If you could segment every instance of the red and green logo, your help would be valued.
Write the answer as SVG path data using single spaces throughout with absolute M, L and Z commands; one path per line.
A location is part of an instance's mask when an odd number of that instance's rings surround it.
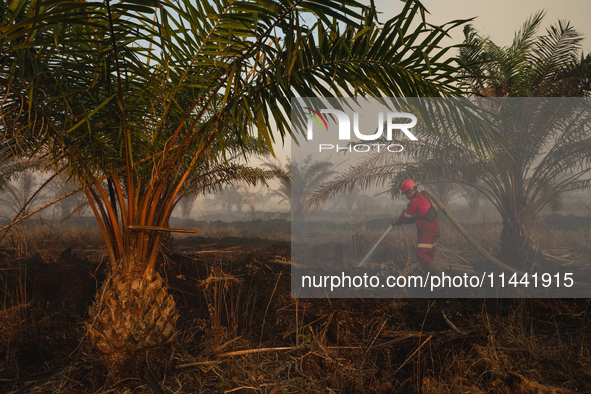
M 322 123 L 321 125 L 320 120 L 324 123 L 325 129 L 328 130 L 328 126 L 326 121 L 324 117 L 321 114 L 321 113 L 313 109 L 307 107 L 303 107 L 309 111 L 307 115 L 313 118 L 318 124 L 322 129 Z

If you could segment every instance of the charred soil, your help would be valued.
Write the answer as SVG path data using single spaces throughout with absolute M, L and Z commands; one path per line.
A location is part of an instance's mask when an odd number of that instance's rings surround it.
M 0 391 L 41 393 L 68 392 L 263 393 L 558 393 L 591 392 L 591 341 L 589 299 L 435 299 L 293 299 L 290 290 L 290 243 L 258 238 L 227 238 L 188 237 L 176 240 L 176 252 L 163 255 L 160 273 L 167 283 L 179 309 L 178 334 L 165 352 L 152 351 L 142 355 L 144 368 L 117 382 L 107 380 L 96 359 L 84 352 L 85 322 L 96 291 L 105 278 L 100 249 L 92 253 L 80 247 L 56 251 L 53 259 L 38 255 L 20 256 L 12 249 L 2 250 L 1 265 L 3 308 L 0 315 Z

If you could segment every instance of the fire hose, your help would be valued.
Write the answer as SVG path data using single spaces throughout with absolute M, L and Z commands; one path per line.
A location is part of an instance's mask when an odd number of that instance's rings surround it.
M 426 196 L 442 211 L 452 224 L 469 243 L 486 259 L 500 268 L 519 275 L 525 275 L 524 272 L 513 268 L 507 265 L 493 256 L 475 241 L 440 201 L 437 197 L 427 190 L 423 190 L 422 193 Z M 363 266 L 367 260 L 377 247 L 378 245 L 393 227 L 393 225 L 390 225 L 385 232 L 359 265 L 359 267 Z M 570 288 L 588 290 L 588 286 L 579 282 L 573 282 L 572 287 Z
M 393 227 L 392 223 L 386 230 L 374 246 L 368 253 L 358 266 L 359 267 L 361 267 L 365 265 L 365 263 L 372 254 L 383 239 L 389 232 Z M 403 209 L 399 218 L 406 210 L 407 209 Z M 394 223 L 398 217 L 393 221 Z
M 520 275 L 524 275 L 524 272 L 513 268 L 507 265 L 493 256 L 475 241 L 469 234 L 453 216 L 445 206 L 440 201 L 437 197 L 427 190 L 423 190 L 422 193 L 428 197 L 440 209 L 459 232 L 481 255 L 500 268 Z M 394 226 L 390 225 L 374 246 L 368 253 L 358 266 L 362 267 L 383 239 Z
M 524 275 L 524 272 L 513 268 L 507 265 L 494 257 L 477 243 L 474 240 L 446 208 L 432 193 L 427 190 L 423 190 L 422 193 L 432 200 L 437 206 L 441 210 L 460 233 L 481 255 L 500 268 L 520 275 Z M 588 291 L 588 285 L 574 281 L 572 284 L 571 288 L 584 290 Z
M 504 269 L 511 272 L 516 273 L 520 275 L 524 275 L 524 272 L 515 269 L 507 265 L 499 260 L 493 256 L 475 241 L 469 234 L 453 216 L 449 211 L 432 193 L 427 190 L 423 190 L 422 193 L 428 197 L 432 201 L 433 201 L 465 239 L 485 258 L 500 268 Z

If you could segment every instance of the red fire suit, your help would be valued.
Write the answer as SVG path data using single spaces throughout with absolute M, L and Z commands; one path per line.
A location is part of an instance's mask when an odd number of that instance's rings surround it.
M 417 230 L 418 240 L 418 245 L 416 255 L 423 267 L 426 268 L 434 261 L 435 255 L 435 244 L 440 235 L 440 230 L 437 218 L 432 224 L 425 217 L 427 212 L 432 206 L 430 200 L 422 194 L 418 192 L 413 195 L 404 214 L 399 217 L 396 224 L 406 224 L 415 222 Z

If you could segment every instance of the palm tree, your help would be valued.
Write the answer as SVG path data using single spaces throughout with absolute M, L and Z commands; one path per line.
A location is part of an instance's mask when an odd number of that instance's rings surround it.
M 502 108 L 502 115 L 517 121 L 522 127 L 516 128 L 504 122 L 501 129 L 511 144 L 507 154 L 501 154 L 493 169 L 497 174 L 495 184 L 489 183 L 489 190 L 495 194 L 495 201 L 503 219 L 503 231 L 501 237 L 501 247 L 506 257 L 515 256 L 520 260 L 529 255 L 535 255 L 540 245 L 534 231 L 539 222 L 538 213 L 548 205 L 556 205 L 564 191 L 588 187 L 590 182 L 581 179 L 590 171 L 588 161 L 591 157 L 589 149 L 589 131 L 584 122 L 588 120 L 586 110 L 581 120 L 561 119 L 565 124 L 550 118 L 550 114 L 560 116 L 560 110 L 547 100 L 511 101 L 515 108 Z M 569 23 L 560 21 L 546 30 L 546 35 L 535 37 L 543 19 L 544 13 L 538 12 L 528 19 L 516 35 L 512 45 L 507 47 L 499 47 L 486 38 L 481 37 L 469 26 L 465 27 L 466 44 L 476 43 L 476 51 L 464 50 L 460 56 L 474 75 L 466 79 L 473 91 L 491 97 L 577 97 L 588 96 L 591 92 L 591 56 L 584 57 L 580 52 L 580 43 L 583 38 Z M 577 111 L 572 106 L 567 110 Z
M 1 192 L 0 202 L 16 211 L 22 208 L 26 214 L 31 207 L 25 205 L 33 196 L 38 185 L 35 168 L 30 166 L 25 163 L 21 163 L 18 167 L 11 166 L 10 170 L 11 174 L 5 174 L 7 177 L 5 181 L 0 184 L 0 194 Z M 38 198 L 43 196 L 37 196 Z
M 197 195 L 192 193 L 189 193 L 183 197 L 179 200 L 179 204 L 181 209 L 181 215 L 183 219 L 188 219 L 190 218 L 192 209 L 194 204 L 197 197 Z
M 271 191 L 272 194 L 280 198 L 280 202 L 289 202 L 292 220 L 301 219 L 305 210 L 305 206 L 310 195 L 321 183 L 325 181 L 331 176 L 335 174 L 333 170 L 334 164 L 327 160 L 321 161 L 313 160 L 311 155 L 300 161 L 294 160 L 288 158 L 287 162 L 284 166 L 285 177 L 279 177 L 280 185 L 277 189 Z M 266 162 L 265 166 L 276 171 L 281 171 L 281 163 Z
M 463 184 L 459 184 L 459 191 L 465 200 L 468 205 L 469 209 L 469 213 L 471 217 L 477 219 L 481 216 L 482 202 L 483 196 L 478 190 L 474 188 L 469 185 Z M 478 185 L 477 181 L 475 185 Z M 483 219 L 484 222 L 485 215 Z
M 265 211 L 265 204 L 267 204 L 274 196 L 271 192 L 267 191 L 266 193 L 260 195 L 259 200 L 260 205 L 261 203 L 261 210 L 263 213 L 264 215 Z
M 547 30 L 546 35 L 536 36 L 544 13 L 537 13 L 527 21 L 510 46 L 500 47 L 480 36 L 470 27 L 465 28 L 466 46 L 461 52 L 461 61 L 468 66 L 468 71 L 462 75 L 466 89 L 480 95 L 494 96 L 494 99 L 478 98 L 479 105 L 494 114 L 491 120 L 508 143 L 504 147 L 493 142 L 493 150 L 482 155 L 462 142 L 460 138 L 443 138 L 423 130 L 417 132 L 420 141 L 408 144 L 405 156 L 381 154 L 369 158 L 355 169 L 327 183 L 314 195 L 316 203 L 358 185 L 391 182 L 391 189 L 397 188 L 407 175 L 426 183 L 436 176 L 477 190 L 493 204 L 502 216 L 501 253 L 508 262 L 527 268 L 537 255 L 540 247 L 539 214 L 542 209 L 557 202 L 561 194 L 568 191 L 590 187 L 591 131 L 589 124 L 591 114 L 588 101 L 556 98 L 568 94 L 576 96 L 588 96 L 591 91 L 591 57 L 581 57 L 579 44 L 582 38 L 568 23 L 560 22 Z
M 265 185 L 267 180 L 282 175 L 272 170 L 265 170 L 240 163 L 245 159 L 245 153 L 250 158 L 256 157 L 261 158 L 268 157 L 271 153 L 267 146 L 258 146 L 253 138 L 247 137 L 243 144 L 239 145 L 231 141 L 226 141 L 224 152 L 226 161 L 222 163 L 205 163 L 194 171 L 184 184 L 181 192 L 177 198 L 175 205 L 180 203 L 183 218 L 188 218 L 196 198 L 200 195 L 222 192 L 220 195 L 223 201 L 223 196 L 229 194 L 236 194 L 229 199 L 241 200 L 241 195 L 234 184 L 239 183 L 244 187 L 255 185 L 259 182 Z M 242 205 L 238 205 L 239 212 Z
M 87 201 L 83 194 L 77 193 L 69 197 L 61 200 L 55 205 L 59 210 L 60 213 L 59 218 L 61 221 L 65 221 L 84 210 L 88 205 Z M 80 185 L 76 183 L 76 179 L 65 179 L 65 172 L 48 184 L 50 192 L 49 193 L 52 199 L 58 199 L 66 194 L 74 191 L 80 187 Z
M 167 223 L 186 182 L 225 162 L 226 147 L 232 145 L 245 152 L 248 136 L 258 135 L 258 146 L 271 146 L 275 133 L 282 138 L 291 133 L 288 116 L 291 95 L 443 96 L 460 93 L 453 76 L 457 69 L 452 60 L 441 60 L 448 49 L 437 46 L 448 30 L 465 22 L 460 20 L 443 26 L 431 26 L 422 18 L 416 28 L 410 27 L 417 16 L 424 17 L 426 9 L 417 1 L 406 1 L 400 14 L 382 25 L 378 23 L 376 10 L 354 0 L 311 2 L 299 0 L 240 1 L 211 0 L 206 2 L 160 0 L 105 2 L 101 3 L 40 1 L 17 1 L 2 6 L 0 37 L 3 56 L 0 60 L 0 85 L 4 89 L 0 112 L 5 153 L 34 155 L 56 171 L 65 166 L 68 176 L 78 179 L 101 229 L 110 262 L 108 280 L 103 284 L 89 313 L 88 336 L 93 348 L 117 363 L 125 363 L 134 352 L 168 342 L 175 336 L 176 305 L 156 267 L 164 233 L 178 230 L 169 228 Z M 224 173 L 231 177 L 243 170 L 237 165 Z M 474 134 L 473 143 L 481 145 L 485 134 Z M 269 119 L 275 120 L 276 130 L 271 130 Z
M 580 44 L 583 38 L 568 22 L 560 21 L 548 28 L 544 36 L 536 36 L 544 17 L 544 12 L 540 11 L 531 16 L 516 34 L 512 44 L 506 47 L 499 47 L 487 37 L 481 37 L 472 25 L 465 25 L 464 30 L 464 47 L 460 49 L 460 61 L 466 65 L 466 70 L 461 76 L 463 87 L 467 92 L 490 97 L 577 97 L 588 96 L 591 92 L 591 81 L 589 76 L 591 71 L 591 58 L 588 54 L 585 58 L 580 51 Z
M 266 188 L 262 184 L 255 188 L 250 187 L 246 185 L 241 185 L 239 191 L 243 198 L 244 203 L 249 207 L 251 218 L 254 220 L 256 217 L 256 207 L 261 201 L 261 197 Z
M 244 204 L 244 197 L 239 188 L 235 185 L 224 185 L 218 194 L 217 198 L 221 203 L 222 209 L 227 211 L 228 213 L 231 212 L 233 207 L 236 207 L 236 212 L 242 212 L 242 207 Z

